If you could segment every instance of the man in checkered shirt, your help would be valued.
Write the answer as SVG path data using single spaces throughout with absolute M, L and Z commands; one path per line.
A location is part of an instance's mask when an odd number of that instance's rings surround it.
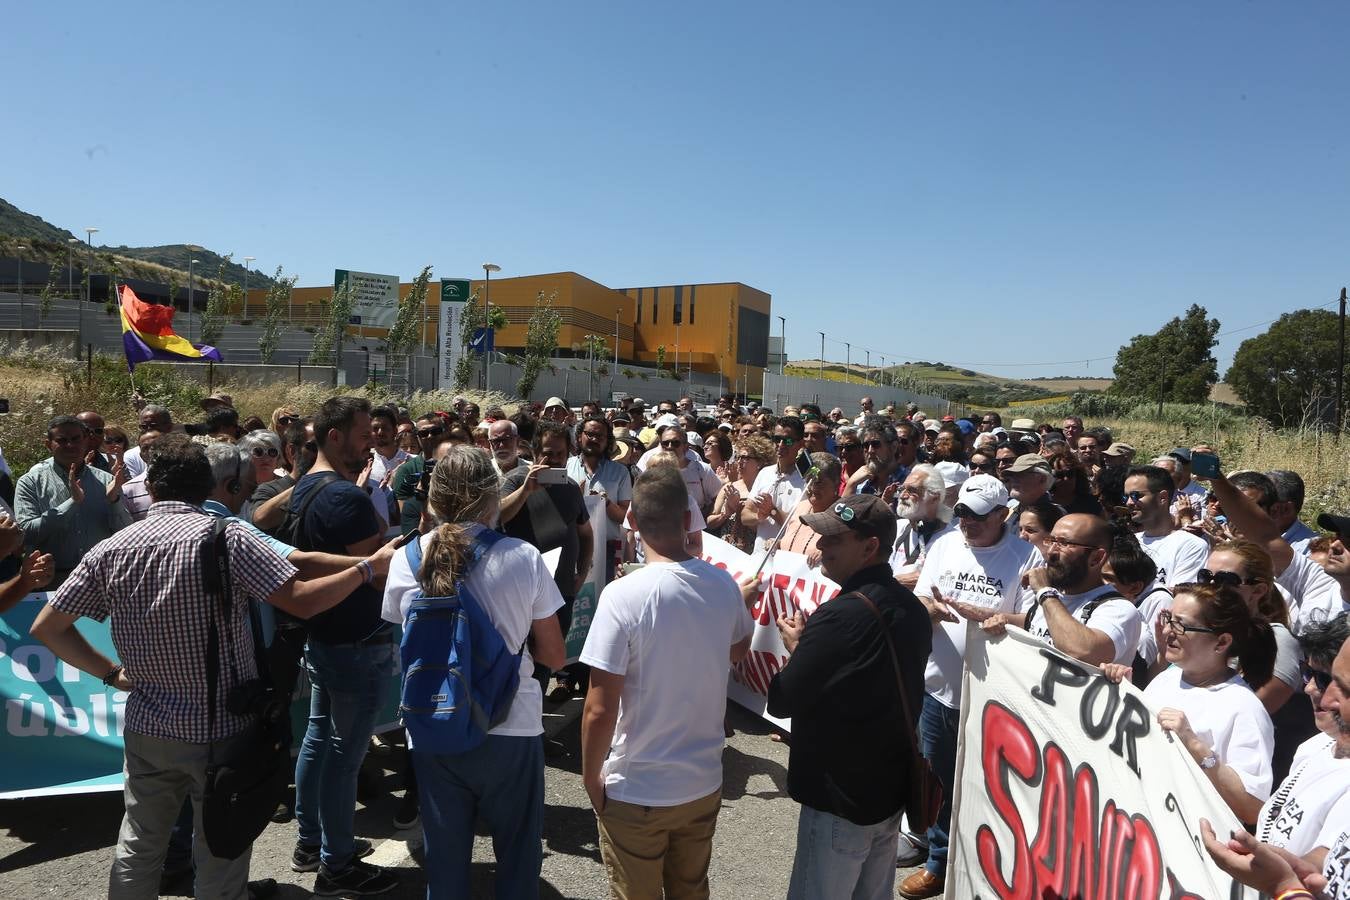
M 222 659 L 214 731 L 210 730 L 206 668 L 209 616 L 221 617 L 219 599 L 205 593 L 202 546 L 213 538 L 215 520 L 201 508 L 215 482 L 204 449 L 179 434 L 158 439 L 148 481 L 155 502 L 146 517 L 93 547 L 36 618 L 31 632 L 61 659 L 128 694 L 124 729 L 126 809 L 110 878 L 109 898 L 156 896 L 169 835 L 186 794 L 196 806 L 195 829 L 201 834 L 200 807 L 210 742 L 238 736 L 250 722 L 224 708 L 230 687 L 256 675 L 248 608 L 250 599 L 264 601 L 303 618 L 321 612 L 385 569 L 391 552 L 381 553 L 339 573 L 297 585 L 296 570 L 239 523 L 229 524 L 226 535 L 233 592 L 227 622 L 217 618 Z M 249 853 L 233 861 L 211 857 L 203 839 L 194 845 L 197 896 L 246 898 Z M 90 646 L 74 627 L 81 615 L 101 621 L 111 618 L 110 630 L 120 665 Z

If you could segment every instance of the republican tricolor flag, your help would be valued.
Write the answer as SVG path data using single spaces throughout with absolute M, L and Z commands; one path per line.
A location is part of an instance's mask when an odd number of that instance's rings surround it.
M 129 369 L 134 369 L 135 364 L 156 360 L 204 360 L 223 361 L 217 348 L 202 344 L 192 344 L 174 332 L 172 322 L 175 309 L 171 306 L 147 303 L 139 298 L 129 286 L 122 285 L 119 290 L 124 349 Z

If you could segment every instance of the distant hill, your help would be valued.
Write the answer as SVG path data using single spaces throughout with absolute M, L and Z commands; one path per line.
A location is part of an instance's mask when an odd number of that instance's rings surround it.
M 893 366 L 867 368 L 857 363 L 851 364 L 847 377 L 842 363 L 826 361 L 824 365 L 825 376 L 830 380 L 845 380 L 861 383 L 885 379 L 903 388 L 983 406 L 1001 407 L 1018 400 L 1034 400 L 1054 396 L 1058 393 L 1068 393 L 1067 389 L 1049 388 L 1022 380 L 1009 379 L 948 365 L 940 362 L 919 362 Z M 786 367 L 788 374 L 809 378 L 815 377 L 822 367 L 819 360 L 788 361 Z
M 0 243 L 11 244 L 10 238 L 23 239 L 31 246 L 27 258 L 63 264 L 69 239 L 74 238 L 83 243 L 84 237 L 62 229 L 33 214 L 24 211 L 0 198 Z M 194 258 L 199 261 L 194 270 L 196 277 L 203 280 L 215 278 L 223 261 L 223 255 L 204 248 L 192 249 L 186 244 L 141 247 L 96 245 L 93 249 L 100 254 L 107 254 L 137 262 L 154 264 L 150 267 L 126 266 L 127 271 L 142 274 L 156 271 L 154 265 L 181 273 L 180 282 L 186 284 L 189 261 Z M 242 261 L 233 260 L 224 266 L 223 281 L 244 286 L 246 274 Z M 249 288 L 270 287 L 274 282 L 269 274 L 254 270 L 246 275 Z

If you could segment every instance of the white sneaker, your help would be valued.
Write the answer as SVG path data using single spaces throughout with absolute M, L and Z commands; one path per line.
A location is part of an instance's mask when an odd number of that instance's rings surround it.
M 927 860 L 929 848 L 926 839 L 916 835 L 902 831 L 898 837 L 896 860 L 897 867 L 903 868 L 921 865 Z

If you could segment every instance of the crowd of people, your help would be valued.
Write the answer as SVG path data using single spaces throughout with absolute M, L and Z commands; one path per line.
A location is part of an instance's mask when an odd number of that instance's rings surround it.
M 964 657 L 974 628 L 995 635 L 1012 624 L 1116 680 L 1131 680 L 1251 834 L 1206 838 L 1216 864 L 1271 895 L 1350 897 L 1350 731 L 1340 710 L 1350 690 L 1348 516 L 1301 520 L 1305 484 L 1294 471 L 1222 473 L 1211 446 L 1177 447 L 1150 458 L 1102 427 L 984 416 L 932 418 L 914 406 L 823 411 L 811 402 L 772 411 L 727 395 L 702 410 L 691 400 L 570 405 L 559 397 L 508 414 L 467 401 L 418 415 L 350 396 L 244 419 L 220 393 L 203 402 L 204 420 L 179 424 L 163 406 L 141 405 L 136 436 L 87 411 L 50 420 L 47 458 L 16 479 L 0 531 L 0 611 L 37 588 L 53 592 L 31 631 L 65 661 L 125 692 L 126 811 L 110 879 L 110 897 L 151 896 L 163 876 L 195 872 L 198 896 L 263 895 L 270 886 L 247 882 L 248 858 L 215 859 L 199 836 L 207 745 L 241 731 L 248 719 L 207 682 L 208 629 L 227 634 L 227 673 L 253 674 L 255 632 L 274 688 L 290 697 L 302 666 L 311 683 L 311 708 L 295 771 L 293 869 L 316 872 L 316 895 L 377 895 L 398 885 L 395 873 L 364 862 L 373 845 L 353 832 L 358 777 L 397 658 L 400 628 L 417 596 L 468 586 L 509 648 L 520 649 L 520 678 L 507 715 L 477 748 L 457 755 L 411 749 L 397 826 L 422 824 L 429 897 L 468 897 L 474 822 L 483 819 L 493 835 L 498 897 L 538 896 L 546 760 L 568 752 L 543 736 L 542 710 L 583 693 L 581 768 L 613 897 L 704 897 L 721 793 L 727 670 L 749 651 L 760 575 L 734 578 L 701 558 L 705 534 L 752 554 L 800 553 L 841 589 L 811 616 L 786 612 L 776 623 L 789 657 L 768 686 L 767 711 L 791 721 L 787 791 L 801 806 L 789 898 L 892 897 L 897 865 L 921 867 L 897 886 L 904 898 L 938 897 L 945 884 Z M 569 666 L 563 640 L 594 560 L 604 560 L 603 585 L 578 659 Z M 233 585 L 224 612 L 204 584 L 201 552 L 223 520 Z M 80 616 L 111 620 L 116 665 L 75 630 Z M 911 807 L 916 780 L 930 767 L 944 791 L 934 816 Z M 398 548 L 415 539 L 420 563 Z

